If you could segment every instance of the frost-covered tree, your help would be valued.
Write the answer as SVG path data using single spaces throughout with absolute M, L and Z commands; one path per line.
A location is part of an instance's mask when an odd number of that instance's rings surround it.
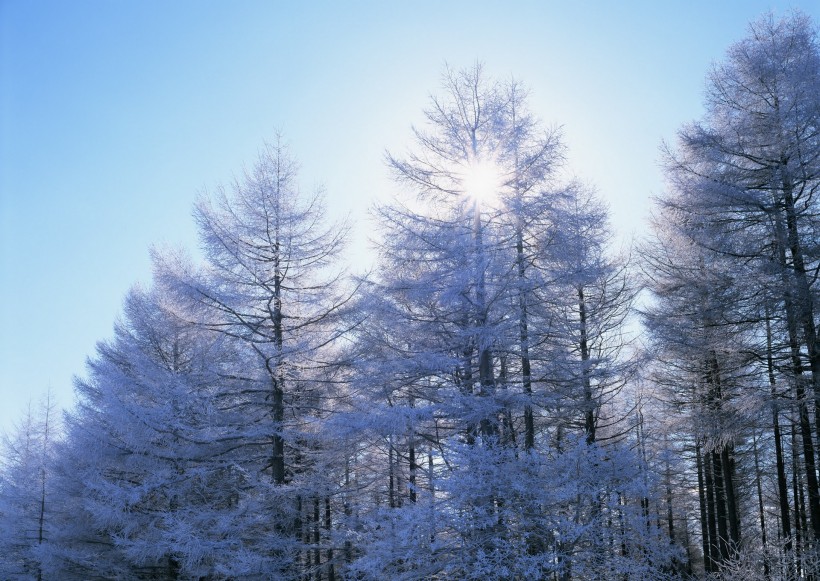
M 656 245 L 650 252 L 651 285 L 659 300 L 651 319 L 659 361 L 657 379 L 689 406 L 701 406 L 689 426 L 701 429 L 691 465 L 701 478 L 701 509 L 706 567 L 727 569 L 726 559 L 742 540 L 744 550 L 758 542 L 765 546 L 765 511 L 760 467 L 769 456 L 779 511 L 785 562 L 791 562 L 791 574 L 800 574 L 801 547 L 791 542 L 800 539 L 813 552 L 820 534 L 820 496 L 817 477 L 818 402 L 820 361 L 816 336 L 817 200 L 820 173 L 820 138 L 817 129 L 820 118 L 820 58 L 815 27 L 805 15 L 794 13 L 779 20 L 770 14 L 751 24 L 748 37 L 733 45 L 707 77 L 705 117 L 680 129 L 676 148 L 667 147 L 664 155 L 670 190 L 660 199 L 662 218 L 656 226 Z M 737 502 L 733 509 L 726 469 L 745 437 L 753 442 L 745 463 L 738 458 Z M 737 510 L 745 532 L 759 517 L 761 538 L 744 541 L 732 511 Z M 779 422 L 794 418 L 792 441 L 787 443 Z M 790 470 L 794 485 L 787 488 L 786 442 L 792 455 Z M 756 488 L 757 509 L 743 499 Z M 763 434 L 764 447 L 758 451 L 757 434 Z M 729 452 L 729 458 L 708 456 Z
M 653 300 L 644 313 L 655 363 L 651 377 L 656 397 L 665 403 L 666 430 L 685 436 L 687 455 L 694 456 L 699 485 L 698 492 L 706 510 L 701 516 L 705 528 L 704 559 L 706 571 L 716 570 L 740 548 L 741 534 L 738 475 L 736 469 L 736 449 L 747 435 L 757 386 L 753 373 L 753 335 L 747 321 L 747 303 L 726 258 L 698 246 L 685 232 L 697 226 L 675 211 L 669 209 L 655 221 L 657 238 L 645 245 L 643 254 L 646 275 Z
M 247 402 L 253 413 L 263 413 L 270 421 L 261 422 L 259 435 L 248 437 L 269 448 L 267 467 L 275 484 L 285 484 L 299 469 L 298 446 L 288 433 L 291 429 L 288 411 L 298 410 L 321 412 L 325 394 L 319 374 L 310 375 L 309 369 L 320 370 L 327 367 L 327 346 L 340 334 L 339 315 L 346 298 L 341 287 L 341 270 L 339 260 L 347 231 L 345 225 L 326 225 L 323 201 L 319 193 L 309 196 L 300 193 L 297 182 L 297 165 L 281 142 L 266 146 L 254 167 L 234 183 L 230 191 L 220 188 L 214 197 L 204 196 L 196 206 L 195 213 L 207 262 L 206 272 L 200 280 L 184 281 L 193 297 L 216 314 L 211 328 L 241 341 L 258 359 L 259 378 L 252 378 L 249 390 L 260 390 Z
M 59 431 L 59 422 L 55 412 L 56 407 L 49 391 L 43 404 L 35 408 L 30 404 L 24 417 L 11 434 L 4 435 L 0 469 L 0 552 L 3 556 L 0 566 L 0 575 L 9 579 L 43 579 L 43 572 L 41 563 L 43 544 L 48 542 L 46 526 L 50 521 L 52 511 L 51 484 L 51 468 L 54 447 Z
M 133 289 L 125 301 L 123 320 L 116 325 L 114 339 L 99 343 L 96 356 L 89 361 L 87 377 L 76 381 L 77 406 L 67 417 L 66 434 L 53 467 L 54 516 L 48 524 L 49 545 L 41 551 L 47 578 L 76 579 L 107 578 L 295 578 L 302 574 L 334 576 L 334 546 L 342 508 L 337 489 L 344 473 L 343 443 L 323 431 L 322 424 L 344 395 L 337 346 L 345 324 L 342 312 L 351 292 L 344 292 L 338 258 L 346 228 L 324 227 L 320 196 L 300 196 L 295 181 L 295 164 L 282 145 L 267 146 L 254 168 L 229 193 L 223 189 L 213 198 L 203 197 L 195 209 L 207 262 L 202 269 L 171 253 L 154 253 L 157 281 L 150 290 Z
M 77 579 L 108 578 L 185 578 L 237 571 L 261 559 L 239 533 L 248 533 L 236 525 L 248 508 L 239 504 L 247 480 L 233 453 L 239 439 L 229 429 L 235 397 L 228 392 L 225 370 L 233 369 L 236 353 L 226 347 L 225 342 L 189 322 L 190 315 L 168 300 L 167 289 L 132 290 L 125 301 L 124 318 L 116 327 L 114 340 L 99 343 L 96 357 L 88 361 L 88 377 L 76 380 L 77 406 L 66 418 L 65 440 L 60 443 L 54 466 L 53 493 L 56 511 L 49 528 L 50 542 L 45 556 L 46 578 Z
M 340 258 L 348 226 L 327 223 L 321 191 L 307 196 L 298 189 L 297 165 L 281 141 L 266 145 L 255 164 L 230 186 L 201 197 L 194 210 L 206 263 L 200 271 L 165 259 L 161 267 L 162 276 L 189 307 L 203 314 L 204 328 L 228 338 L 240 355 L 232 380 L 239 386 L 234 406 L 242 420 L 232 427 L 243 455 L 242 468 L 255 476 L 255 498 L 261 503 L 257 514 L 268 514 L 269 532 L 281 539 L 269 547 L 280 562 L 280 575 L 293 576 L 300 566 L 309 571 L 330 559 L 327 554 L 305 548 L 323 542 L 332 517 L 331 496 L 341 464 L 332 467 L 335 441 L 322 431 L 322 421 L 338 406 L 344 393 L 339 376 L 339 341 L 348 324 L 343 315 L 352 292 L 345 285 Z
M 627 408 L 616 399 L 634 369 L 634 356 L 630 347 L 631 338 L 627 325 L 636 291 L 624 257 L 613 255 L 611 247 L 613 235 L 609 225 L 608 209 L 593 191 L 578 184 L 571 184 L 553 197 L 550 213 L 549 244 L 543 248 L 541 258 L 544 280 L 551 292 L 543 297 L 547 319 L 542 324 L 546 331 L 543 349 L 542 382 L 553 396 L 552 401 L 565 417 L 560 425 L 582 431 L 590 444 L 597 440 L 623 437 Z
M 406 156 L 387 158 L 399 184 L 408 189 L 375 212 L 383 230 L 379 263 L 361 303 L 369 318 L 357 331 L 362 408 L 368 409 L 365 436 L 373 443 L 354 457 L 362 481 L 377 503 L 358 505 L 361 547 L 350 568 L 369 578 L 410 578 L 441 576 L 476 579 L 494 575 L 512 578 L 604 578 L 633 573 L 651 578 L 670 557 L 669 545 L 642 508 L 650 483 L 638 457 L 614 442 L 607 449 L 595 443 L 602 407 L 624 381 L 624 367 L 618 353 L 620 333 L 632 293 L 621 267 L 607 259 L 606 212 L 589 196 L 572 187 L 559 188 L 554 172 L 563 155 L 556 133 L 539 133 L 517 84 L 496 84 L 477 66 L 461 72 L 446 71 L 443 96 L 433 98 L 425 127 L 414 129 L 414 141 Z M 555 448 L 553 424 L 565 423 Z

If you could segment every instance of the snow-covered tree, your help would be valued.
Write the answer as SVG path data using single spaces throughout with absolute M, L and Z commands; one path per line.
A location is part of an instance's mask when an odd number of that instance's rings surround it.
M 46 525 L 50 520 L 52 509 L 50 480 L 54 446 L 59 432 L 59 422 L 55 412 L 56 407 L 49 391 L 43 404 L 35 408 L 30 404 L 24 417 L 11 434 L 4 435 L 0 469 L 0 552 L 3 556 L 0 566 L 0 575 L 9 579 L 42 579 L 41 553 L 42 545 L 47 542 Z
M 795 13 L 779 20 L 770 14 L 751 24 L 748 37 L 733 45 L 707 77 L 705 117 L 680 129 L 676 148 L 666 147 L 665 162 L 670 190 L 660 198 L 655 244 L 648 252 L 652 288 L 657 298 L 650 319 L 659 360 L 655 379 L 691 412 L 687 432 L 695 438 L 690 447 L 692 469 L 699 475 L 706 570 L 732 568 L 726 558 L 759 542 L 766 552 L 764 492 L 759 468 L 770 456 L 772 469 L 785 554 L 779 561 L 791 563 L 791 575 L 800 573 L 801 556 L 789 551 L 815 551 L 820 532 L 820 495 L 817 476 L 817 442 L 820 414 L 820 353 L 816 337 L 817 201 L 820 173 L 820 99 L 820 56 L 815 27 L 803 14 Z M 794 420 L 791 442 L 793 488 L 788 490 L 781 417 Z M 744 541 L 741 529 L 748 531 L 759 516 L 761 538 Z M 757 504 L 744 503 L 744 492 L 757 488 Z M 739 451 L 744 437 L 748 456 L 743 461 Z M 758 450 L 758 434 L 769 444 Z M 805 547 L 791 544 L 802 536 Z
M 311 571 L 329 558 L 305 547 L 318 544 L 319 511 L 324 532 L 331 517 L 330 497 L 342 464 L 332 466 L 335 442 L 322 433 L 322 421 L 338 406 L 344 394 L 339 374 L 340 339 L 349 323 L 343 316 L 352 291 L 345 286 L 340 259 L 348 227 L 344 224 L 327 224 L 321 191 L 307 196 L 298 189 L 297 164 L 280 140 L 265 146 L 255 164 L 229 187 L 201 197 L 193 212 L 199 227 L 206 264 L 201 271 L 161 258 L 161 275 L 189 307 L 203 314 L 204 328 L 227 338 L 241 355 L 231 379 L 239 386 L 234 407 L 242 419 L 232 427 L 243 455 L 242 468 L 254 476 L 254 498 L 259 501 L 258 514 L 267 514 L 268 532 L 281 539 L 268 545 L 282 575 L 295 575 L 300 565 Z
M 626 379 L 620 334 L 633 292 L 618 262 L 608 259 L 606 213 L 591 195 L 574 185 L 561 187 L 555 174 L 563 155 L 556 133 L 540 133 L 528 112 L 519 85 L 495 83 L 477 66 L 461 72 L 446 71 L 443 96 L 434 98 L 406 156 L 387 158 L 399 184 L 408 189 L 375 211 L 382 230 L 379 264 L 361 302 L 369 318 L 356 332 L 360 350 L 358 386 L 368 413 L 366 437 L 373 443 L 356 460 L 370 476 L 367 488 L 381 503 L 359 505 L 361 549 L 350 568 L 368 577 L 415 578 L 435 575 L 474 579 L 495 575 L 504 577 L 615 578 L 633 568 L 646 576 L 657 574 L 673 553 L 643 509 L 649 481 L 638 457 L 614 441 L 606 448 L 595 443 L 602 410 Z M 589 480 L 585 485 L 565 476 L 569 466 Z M 618 522 L 631 533 L 628 538 L 609 526 Z M 553 424 L 564 423 L 555 447 Z
M 123 321 L 116 326 L 114 340 L 99 343 L 96 357 L 88 362 L 88 378 L 76 380 L 77 406 L 66 418 L 65 439 L 59 445 L 53 482 L 56 514 L 49 529 L 51 541 L 45 555 L 48 578 L 76 579 L 152 577 L 172 579 L 240 569 L 250 550 L 238 534 L 236 519 L 248 508 L 239 505 L 246 478 L 233 453 L 238 438 L 227 429 L 235 399 L 226 389 L 226 370 L 232 369 L 236 355 L 220 337 L 210 335 L 188 321 L 189 314 L 168 300 L 167 289 L 145 291 L 135 288 L 126 298 Z

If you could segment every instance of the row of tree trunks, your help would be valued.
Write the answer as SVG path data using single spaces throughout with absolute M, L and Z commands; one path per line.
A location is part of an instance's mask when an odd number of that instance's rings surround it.
M 300 496 L 297 502 L 297 507 L 299 528 L 296 532 L 303 546 L 296 562 L 299 578 L 303 581 L 336 581 L 336 567 L 333 546 L 332 530 L 333 526 L 331 497 L 327 496 L 323 497 L 316 495 L 305 503 Z M 326 544 L 326 550 L 322 551 L 322 544 Z
M 696 462 L 698 474 L 699 504 L 701 512 L 701 527 L 705 568 L 707 572 L 718 572 L 723 564 L 733 558 L 740 546 L 740 522 L 736 499 L 736 489 L 734 469 L 734 452 L 728 444 L 720 450 L 703 450 L 699 442 L 696 446 Z

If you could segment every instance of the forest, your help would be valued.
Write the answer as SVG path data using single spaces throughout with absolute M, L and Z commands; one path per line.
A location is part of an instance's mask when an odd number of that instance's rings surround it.
M 50 400 L 30 407 L 4 439 L 0 458 L 0 579 L 35 580 L 582 580 L 795 580 L 820 578 L 820 315 L 820 68 L 817 24 L 796 11 L 783 18 L 763 15 L 705 76 L 703 118 L 681 125 L 675 141 L 660 145 L 666 189 L 654 199 L 651 221 L 635 244 L 620 249 L 596 187 L 566 171 L 569 155 L 561 129 L 546 127 L 530 106 L 525 84 L 491 77 L 480 63 L 464 69 L 447 69 L 402 150 L 384 156 L 396 190 L 372 209 L 374 265 L 367 274 L 350 274 L 345 241 L 354 225 L 327 215 L 323 192 L 305 189 L 285 136 L 274 136 L 236 179 L 201 194 L 193 209 L 203 259 L 195 260 L 184 250 L 152 250 L 153 280 L 128 292 L 111 337 L 100 341 L 75 383 L 76 404 L 64 413 Z

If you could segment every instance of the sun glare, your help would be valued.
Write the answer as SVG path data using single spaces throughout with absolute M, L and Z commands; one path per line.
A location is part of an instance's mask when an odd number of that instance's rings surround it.
M 501 170 L 494 160 L 483 159 L 473 160 L 467 168 L 463 176 L 462 184 L 466 195 L 473 199 L 478 203 L 482 205 L 491 205 L 497 200 L 502 183 L 502 174 Z

